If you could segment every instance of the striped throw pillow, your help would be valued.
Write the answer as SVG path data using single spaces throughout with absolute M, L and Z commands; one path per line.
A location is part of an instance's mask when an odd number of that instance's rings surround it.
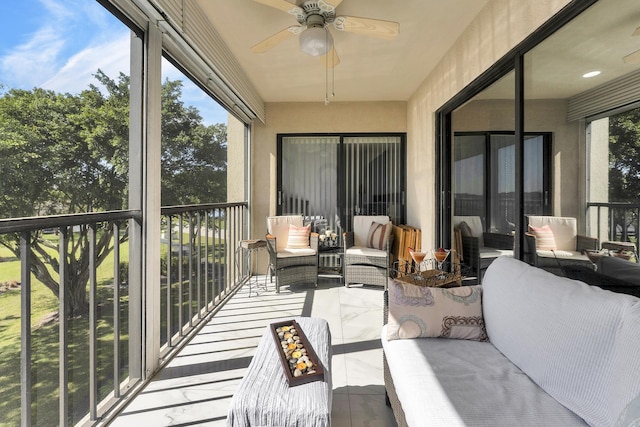
M 529 230 L 536 238 L 536 249 L 541 250 L 557 250 L 555 239 L 552 231 L 548 225 L 545 225 L 541 227 L 536 227 L 529 225 Z
M 372 222 L 368 233 L 367 242 L 367 247 L 381 250 L 385 250 L 385 243 L 389 236 L 391 231 L 391 223 L 381 224 L 376 222 Z
M 296 248 L 309 248 L 310 225 L 303 227 L 298 227 L 290 223 L 289 227 L 289 231 L 287 243 L 287 248 L 293 249 Z

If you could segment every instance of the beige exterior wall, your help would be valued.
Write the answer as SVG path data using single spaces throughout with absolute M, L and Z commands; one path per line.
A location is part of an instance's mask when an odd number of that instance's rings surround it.
M 435 218 L 435 185 L 431 177 L 435 177 L 435 112 L 446 102 L 568 3 L 570 0 L 547 0 L 535 1 L 509 0 L 491 0 L 443 58 L 434 70 L 424 81 L 408 102 L 407 168 L 408 184 L 407 192 L 408 210 L 408 222 L 422 228 L 423 247 L 430 247 L 434 246 Z
M 227 202 L 238 202 L 247 200 L 245 192 L 246 183 L 244 179 L 237 179 L 237 177 L 245 177 L 245 154 L 246 150 L 245 143 L 245 125 L 239 120 L 232 115 L 228 113 L 227 126 Z
M 407 132 L 407 102 L 368 102 L 348 103 L 332 102 L 327 105 L 323 103 L 266 103 L 266 124 L 255 121 L 252 126 L 251 151 L 251 182 L 252 238 L 263 238 L 266 230 L 265 218 L 276 213 L 277 133 L 315 133 L 384 132 Z

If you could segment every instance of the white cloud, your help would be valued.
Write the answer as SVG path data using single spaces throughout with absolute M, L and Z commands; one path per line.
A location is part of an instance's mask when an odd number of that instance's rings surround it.
M 64 46 L 64 42 L 59 36 L 57 31 L 52 27 L 45 27 L 38 30 L 28 42 L 15 48 L 12 52 L 0 59 L 0 69 L 2 74 L 10 86 L 25 87 L 30 88 L 39 84 L 43 76 L 47 76 L 52 74 L 56 68 L 56 61 L 60 52 Z
M 99 44 L 92 45 L 70 57 L 62 67 L 46 80 L 40 83 L 41 87 L 61 92 L 78 93 L 88 88 L 89 84 L 98 84 L 93 75 L 99 69 L 112 79 L 116 79 L 121 71 L 129 76 L 130 48 L 129 50 L 130 37 L 128 29 L 124 29 L 121 34 L 112 34 L 112 40 Z

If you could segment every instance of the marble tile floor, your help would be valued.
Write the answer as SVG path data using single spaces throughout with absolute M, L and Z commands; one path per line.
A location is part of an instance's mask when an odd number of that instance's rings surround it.
M 321 317 L 327 320 L 331 330 L 333 350 L 332 369 L 333 395 L 331 420 L 333 427 L 380 426 L 396 427 L 391 409 L 385 405 L 382 365 L 382 351 L 379 337 L 382 321 L 382 288 L 357 286 L 346 288 L 335 279 L 320 279 L 318 288 L 300 284 L 283 288 L 278 295 L 271 284 L 257 296 L 255 282 L 250 297 L 248 284 L 244 286 L 181 351 L 112 422 L 111 426 L 225 426 L 228 406 L 254 353 L 262 334 L 269 323 L 293 316 Z

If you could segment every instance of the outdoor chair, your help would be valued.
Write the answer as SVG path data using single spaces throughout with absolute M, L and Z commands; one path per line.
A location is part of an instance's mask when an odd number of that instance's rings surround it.
M 303 227 L 303 219 L 301 215 L 293 215 L 291 216 L 275 216 L 267 218 L 267 231 L 266 238 L 270 261 L 270 277 L 272 282 L 274 274 L 276 279 L 276 293 L 279 293 L 280 287 L 301 283 L 310 283 L 317 287 L 318 255 L 318 233 L 310 233 L 310 226 Z
M 462 256 L 464 264 L 471 269 L 478 279 L 478 283 L 482 283 L 482 278 L 486 270 L 493 261 L 500 256 L 513 256 L 514 235 L 485 232 L 481 217 L 479 216 L 454 216 L 454 230 L 460 233 L 462 240 Z
M 353 230 L 343 233 L 344 251 L 344 282 L 347 287 L 352 283 L 387 287 L 390 263 L 390 254 L 393 238 L 391 231 L 393 225 L 388 216 L 353 216 Z
M 591 266 L 593 265 L 585 254 L 586 250 L 598 250 L 598 239 L 586 236 L 578 235 L 576 218 L 570 217 L 544 216 L 527 216 L 528 232 L 526 233 L 524 253 L 526 261 L 535 266 L 549 270 L 562 269 L 563 264 L 571 264 Z

